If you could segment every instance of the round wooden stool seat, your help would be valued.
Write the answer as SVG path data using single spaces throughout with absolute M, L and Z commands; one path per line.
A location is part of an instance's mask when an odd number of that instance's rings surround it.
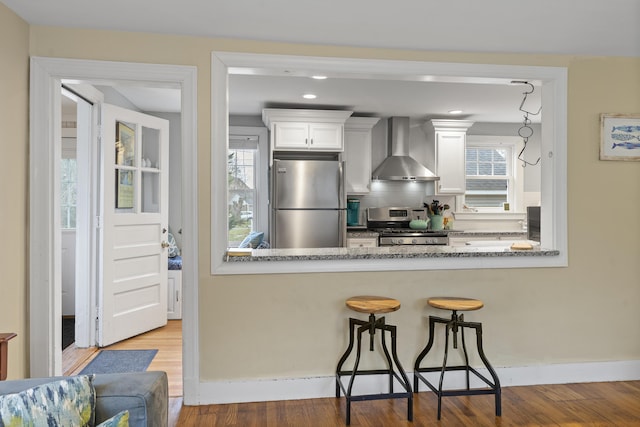
M 475 299 L 455 297 L 435 297 L 427 299 L 428 304 L 436 308 L 448 310 L 461 311 L 468 311 L 477 310 L 483 307 L 483 302 L 479 300 Z
M 387 313 L 397 311 L 401 305 L 398 300 L 390 298 L 377 296 L 355 296 L 346 300 L 346 306 L 354 311 L 371 314 Z

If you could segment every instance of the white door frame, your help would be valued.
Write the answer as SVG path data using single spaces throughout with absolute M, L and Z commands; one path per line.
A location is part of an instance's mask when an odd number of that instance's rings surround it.
M 197 68 L 192 66 L 165 65 L 36 57 L 32 57 L 30 84 L 30 184 L 29 279 L 30 377 L 43 377 L 61 374 L 62 364 L 61 331 L 61 271 L 59 231 L 60 211 L 56 188 L 59 178 L 60 125 L 60 87 L 63 79 L 106 83 L 116 82 L 165 84 L 169 87 L 179 87 L 182 91 L 182 179 L 183 257 L 186 261 L 183 267 L 184 298 L 183 303 L 183 397 L 185 404 L 197 404 L 199 393 L 198 293 L 197 140 Z
M 100 113 L 99 109 L 104 100 L 104 94 L 92 86 L 85 84 L 75 84 L 73 90 L 77 97 L 77 148 L 76 152 L 78 181 L 77 186 L 76 231 L 75 280 L 75 344 L 80 347 L 88 347 L 95 344 L 96 319 L 93 293 L 96 288 L 97 270 L 97 246 L 96 233 L 92 231 L 92 213 L 98 212 L 99 195 L 99 173 L 91 173 L 99 166 L 98 143 L 98 126 Z M 90 107 L 81 107 L 93 103 Z M 86 105 L 81 98 L 86 99 Z

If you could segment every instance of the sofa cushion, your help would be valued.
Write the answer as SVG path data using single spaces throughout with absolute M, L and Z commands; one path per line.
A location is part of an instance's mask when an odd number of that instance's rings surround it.
M 97 425 L 97 427 L 129 427 L 129 413 L 126 409 L 125 411 L 120 412 L 112 417 Z
M 93 383 L 96 391 L 96 423 L 99 423 L 124 410 L 129 410 L 129 426 L 134 427 L 145 427 L 150 426 L 159 427 L 168 426 L 168 382 L 166 373 L 159 371 L 147 371 L 124 374 L 97 374 Z
M 93 376 L 83 375 L 59 380 L 40 385 L 15 393 L 0 396 L 0 425 L 9 426 L 19 425 L 74 426 L 82 426 L 93 425 L 96 398 L 92 382 Z
M 248 234 L 239 245 L 240 248 L 250 248 L 255 249 L 259 246 L 262 241 L 264 236 L 264 232 L 259 232 L 253 231 Z

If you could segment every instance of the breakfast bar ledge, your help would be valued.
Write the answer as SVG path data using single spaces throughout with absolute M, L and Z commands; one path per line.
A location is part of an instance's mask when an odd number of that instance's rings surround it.
M 402 245 L 398 246 L 373 247 L 365 248 L 309 248 L 277 249 L 256 249 L 243 252 L 236 252 L 234 256 L 230 249 L 226 257 L 226 261 L 233 262 L 291 261 L 334 260 L 375 259 L 410 259 L 433 258 L 467 258 L 490 257 L 544 257 L 557 256 L 561 253 L 557 250 L 535 247 L 527 250 L 496 247 L 461 247 L 429 245 L 423 246 Z

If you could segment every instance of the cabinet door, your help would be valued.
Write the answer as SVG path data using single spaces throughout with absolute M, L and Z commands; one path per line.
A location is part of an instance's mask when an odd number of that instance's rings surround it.
M 376 238 L 350 238 L 348 239 L 347 240 L 347 247 L 377 247 L 378 245 L 378 239 Z
M 313 150 L 343 151 L 343 125 L 335 123 L 309 123 L 309 148 Z
M 455 237 L 449 237 L 449 245 L 458 247 L 465 246 L 469 246 L 466 242 L 493 241 L 499 241 L 498 237 L 487 236 L 479 237 L 471 237 L 457 236 Z
M 345 129 L 344 133 L 345 137 L 344 148 L 345 172 L 345 186 L 347 194 L 365 194 L 370 192 L 371 172 L 371 132 L 366 130 L 357 130 Z
M 278 122 L 273 124 L 274 140 L 274 149 L 279 150 L 294 150 L 307 149 L 309 141 L 309 128 L 307 123 L 287 122 Z
M 436 132 L 436 172 L 440 179 L 436 184 L 437 194 L 464 194 L 466 189 L 465 156 L 465 146 L 466 134 L 463 132 Z
M 167 319 L 181 319 L 182 305 L 182 271 L 170 270 L 168 272 L 168 285 L 167 308 L 168 306 L 167 315 Z

